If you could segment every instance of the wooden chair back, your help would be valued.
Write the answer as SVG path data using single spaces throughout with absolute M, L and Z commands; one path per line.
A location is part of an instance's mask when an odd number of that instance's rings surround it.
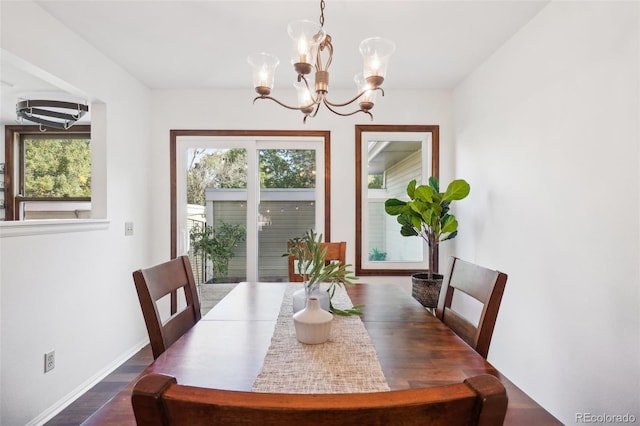
M 146 269 L 141 269 L 133 272 L 133 277 L 150 340 L 154 359 L 158 357 L 172 344 L 196 323 L 201 319 L 200 304 L 190 262 L 188 256 L 181 256 L 177 258 Z M 169 318 L 164 323 L 158 305 L 158 301 L 169 294 L 171 298 L 171 310 Z M 186 306 L 180 312 L 176 312 L 176 294 L 183 289 Z
M 323 250 L 326 246 L 325 262 L 336 261 L 346 265 L 346 242 L 342 241 L 343 242 L 327 242 L 319 243 Z M 303 282 L 304 280 L 302 275 L 297 273 L 295 265 L 297 258 L 296 256 L 288 256 L 289 282 Z
M 436 311 L 436 316 L 447 325 L 481 355 L 486 358 L 487 356 L 501 301 L 506 285 L 507 275 L 501 272 L 493 270 L 456 258 L 452 257 L 448 273 L 444 278 Z M 477 325 L 475 325 L 451 308 L 455 292 L 465 293 L 481 303 L 482 307 Z
M 142 426 L 256 425 L 267 426 L 285 426 L 292 425 L 319 426 L 331 425 L 336 426 L 369 425 L 442 426 L 473 425 L 490 426 L 503 424 L 508 402 L 505 388 L 495 376 L 483 375 L 468 378 L 462 383 L 437 387 L 372 393 L 344 394 L 280 394 L 232 391 L 179 385 L 174 377 L 160 374 L 150 374 L 137 381 L 132 394 L 132 403 L 137 425 Z

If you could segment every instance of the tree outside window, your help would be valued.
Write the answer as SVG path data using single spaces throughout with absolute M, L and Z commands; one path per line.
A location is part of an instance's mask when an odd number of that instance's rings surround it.
M 75 125 L 66 130 L 58 129 L 48 129 L 44 132 L 37 126 L 20 126 L 5 126 L 5 220 L 76 218 L 90 216 L 91 188 L 91 127 L 87 125 Z
M 23 135 L 24 168 L 23 166 L 24 192 L 25 197 L 76 197 L 91 198 L 91 154 L 90 139 L 86 137 L 73 137 L 39 136 Z

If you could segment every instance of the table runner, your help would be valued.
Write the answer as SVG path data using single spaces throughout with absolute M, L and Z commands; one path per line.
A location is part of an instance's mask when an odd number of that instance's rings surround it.
M 381 368 L 374 346 L 360 318 L 356 316 L 346 317 L 334 315 L 330 339 L 323 344 L 313 345 L 302 344 L 296 338 L 292 314 L 292 293 L 303 285 L 291 283 L 287 286 L 269 349 L 265 357 L 262 369 L 253 385 L 252 391 L 257 392 L 288 393 L 358 393 L 384 391 L 390 390 Z M 334 295 L 333 304 L 338 308 L 349 309 L 352 305 L 347 292 L 341 286 Z

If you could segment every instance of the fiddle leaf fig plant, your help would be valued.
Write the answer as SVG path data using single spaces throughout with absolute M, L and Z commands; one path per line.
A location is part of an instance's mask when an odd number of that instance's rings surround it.
M 451 202 L 465 199 L 470 192 L 470 185 L 463 179 L 454 180 L 448 185 L 445 192 L 440 192 L 438 177 L 431 176 L 428 185 L 417 185 L 416 179 L 409 182 L 406 191 L 410 201 L 404 201 L 394 198 L 385 201 L 385 210 L 388 215 L 397 216 L 397 220 L 401 227 L 400 232 L 402 236 L 419 236 L 427 243 L 429 251 L 429 261 L 430 267 L 428 273 L 430 279 L 437 270 L 437 247 L 440 242 L 456 238 L 458 231 L 458 222 L 453 214 L 449 213 Z

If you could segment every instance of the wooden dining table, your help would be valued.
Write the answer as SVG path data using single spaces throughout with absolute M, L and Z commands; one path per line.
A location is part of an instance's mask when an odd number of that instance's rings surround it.
M 505 386 L 509 400 L 505 425 L 561 425 L 559 421 L 509 380 L 399 286 L 392 284 L 357 284 L 346 289 L 353 304 L 364 304 L 362 320 L 375 348 L 382 370 L 391 390 L 437 386 L 462 382 L 467 377 L 488 373 L 498 377 Z M 234 390 L 250 391 L 263 365 L 288 283 L 245 283 L 239 284 L 194 326 L 142 372 L 139 377 L 151 373 L 162 373 L 175 376 L 179 384 Z M 85 425 L 136 425 L 131 402 L 131 393 L 137 378 L 83 423 Z

